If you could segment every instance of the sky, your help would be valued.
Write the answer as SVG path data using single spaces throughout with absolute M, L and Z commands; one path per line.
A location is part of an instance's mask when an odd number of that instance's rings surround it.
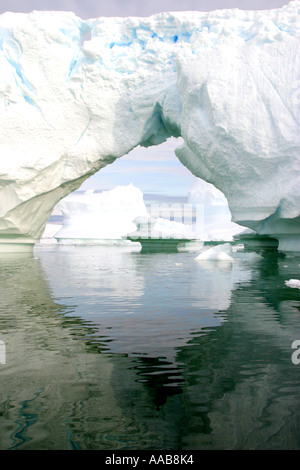
M 176 196 L 186 196 L 189 189 L 195 183 L 196 179 L 179 161 L 174 154 L 174 149 L 182 143 L 182 139 L 171 138 L 166 142 L 158 146 L 145 149 L 138 147 L 127 155 L 117 160 L 113 164 L 106 167 L 85 182 L 80 189 L 99 189 L 103 190 L 110 189 L 117 185 L 126 185 L 132 183 L 138 187 L 145 193 L 158 193 Z M 278 8 L 288 3 L 288 0 L 83 0 L 0 0 L 0 14 L 8 11 L 29 13 L 33 10 L 49 10 L 72 11 L 81 18 L 85 19 L 102 16 L 147 16 L 165 11 L 207 11 L 219 9 L 236 8 L 247 10 L 257 10 Z
M 181 164 L 175 155 L 174 149 L 183 143 L 182 139 L 169 138 L 165 143 L 155 147 L 144 148 L 138 147 L 125 156 L 116 160 L 113 164 L 107 166 L 98 173 L 90 178 L 82 185 L 81 189 L 99 189 L 106 190 L 119 185 L 127 185 L 131 183 L 140 188 L 143 193 L 150 193 L 161 194 L 171 196 L 186 196 L 189 190 L 197 180 L 188 169 Z
M 277 8 L 289 2 L 282 0 L 83 0 L 0 0 L 0 14 L 6 11 L 23 12 L 29 12 L 33 10 L 56 10 L 73 11 L 79 16 L 84 19 L 101 16 L 146 16 L 165 11 L 178 11 L 191 10 L 208 11 L 217 9 L 232 8 L 248 9 L 252 10 Z

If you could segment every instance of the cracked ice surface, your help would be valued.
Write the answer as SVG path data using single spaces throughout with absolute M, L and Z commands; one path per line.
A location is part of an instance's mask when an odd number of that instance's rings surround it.
M 197 12 L 163 13 L 147 18 L 96 18 L 85 21 L 68 12 L 6 13 L 0 16 L 0 201 L 0 240 L 7 250 L 10 243 L 34 243 L 41 236 L 48 218 L 58 201 L 80 186 L 85 179 L 139 145 L 146 146 L 159 144 L 171 136 L 182 136 L 185 144 L 176 150 L 176 155 L 195 175 L 213 184 L 223 192 L 227 198 L 234 222 L 278 238 L 282 249 L 300 249 L 299 121 L 300 99 L 299 21 L 300 1 L 294 1 L 280 9 L 265 11 L 222 10 L 206 13 Z M 91 40 L 84 41 L 87 32 L 91 32 Z

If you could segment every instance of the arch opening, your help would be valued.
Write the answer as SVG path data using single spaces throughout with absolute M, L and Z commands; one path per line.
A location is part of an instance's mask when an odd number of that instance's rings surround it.
M 45 244 L 53 243 L 82 245 L 87 244 L 125 244 L 141 238 L 152 239 L 196 241 L 200 242 L 215 241 L 232 241 L 234 235 L 242 230 L 241 226 L 233 223 L 227 201 L 224 195 L 212 185 L 194 176 L 177 158 L 174 151 L 184 141 L 180 138 L 170 138 L 166 142 L 155 147 L 138 147 L 96 173 L 84 182 L 81 187 L 58 203 L 49 219 L 40 243 Z

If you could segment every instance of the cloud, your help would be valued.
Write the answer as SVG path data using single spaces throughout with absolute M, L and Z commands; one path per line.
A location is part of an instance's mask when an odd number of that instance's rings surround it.
M 112 174 L 128 174 L 132 175 L 137 174 L 145 174 L 149 177 L 155 174 L 156 177 L 162 174 L 169 175 L 182 176 L 186 174 L 191 175 L 190 171 L 182 165 L 172 164 L 168 165 L 164 161 L 162 165 L 156 165 L 152 162 L 147 163 L 143 162 L 138 162 L 133 165 L 129 165 L 128 163 L 121 165 L 121 164 L 117 166 L 116 162 L 109 167 L 106 166 L 107 170 L 103 169 L 101 170 L 101 174 L 107 173 Z

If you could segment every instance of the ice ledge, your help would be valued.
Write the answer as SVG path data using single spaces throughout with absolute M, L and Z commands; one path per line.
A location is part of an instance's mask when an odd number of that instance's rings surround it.
M 299 234 L 297 235 L 281 235 L 277 236 L 278 242 L 279 240 L 278 250 L 284 252 L 300 253 L 300 239 Z
M 2 254 L 13 253 L 30 253 L 32 252 L 35 245 L 38 241 L 37 239 L 27 238 L 23 237 L 23 238 L 18 237 L 14 239 L 15 238 L 7 238 L 1 237 L 0 240 L 0 255 Z

